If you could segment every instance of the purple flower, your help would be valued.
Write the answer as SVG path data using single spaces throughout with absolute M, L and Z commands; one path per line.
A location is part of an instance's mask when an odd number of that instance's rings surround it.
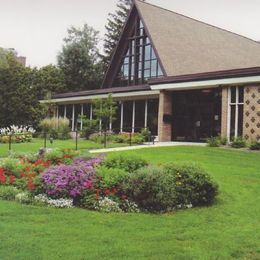
M 95 166 L 99 165 L 103 159 L 103 155 L 98 157 L 89 159 L 85 158 L 78 158 L 73 161 L 72 165 L 63 165 L 49 168 L 41 176 L 43 184 L 43 188 L 45 193 L 54 198 L 75 198 L 81 195 L 84 189 L 88 189 L 92 188 L 95 177 Z

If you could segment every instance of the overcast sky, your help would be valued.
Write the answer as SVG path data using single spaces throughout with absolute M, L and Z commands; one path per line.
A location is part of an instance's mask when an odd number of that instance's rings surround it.
M 21 56 L 27 56 L 27 64 L 33 66 L 42 66 L 56 62 L 56 57 L 62 46 L 62 40 L 66 35 L 66 30 L 70 25 L 81 26 L 86 23 L 92 26 L 101 33 L 101 37 L 103 37 L 108 13 L 114 11 L 116 6 L 117 0 L 0 0 L 0 47 L 11 48 L 15 48 Z M 256 40 L 260 41 L 260 0 L 157 0 L 148 0 L 146 1 L 209 23 L 235 32 Z

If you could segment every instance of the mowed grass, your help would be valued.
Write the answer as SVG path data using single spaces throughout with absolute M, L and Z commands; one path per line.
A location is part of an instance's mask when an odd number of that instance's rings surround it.
M 15 144 L 15 143 L 11 144 L 11 150 L 15 152 L 37 152 L 40 148 L 44 147 L 44 140 L 39 138 L 35 138 L 29 143 L 19 143 Z M 68 139 L 70 140 L 56 140 L 51 144 L 49 140 L 47 140 L 46 145 L 49 148 L 73 149 L 76 149 L 76 140 Z M 78 149 L 81 150 L 93 149 L 104 148 L 104 144 L 98 143 L 93 142 L 88 140 L 79 139 L 78 142 Z M 4 157 L 8 156 L 9 152 L 9 144 L 6 144 L 0 143 L 0 157 Z M 108 143 L 106 147 L 126 146 L 127 144 Z
M 133 154 L 146 159 L 155 165 L 170 162 L 195 162 L 204 167 L 220 186 L 220 194 L 215 204 L 211 207 L 190 209 L 162 215 L 142 214 L 105 214 L 79 209 L 73 209 L 63 210 L 20 205 L 14 202 L 0 201 L 0 259 L 260 259 L 260 153 L 244 152 L 213 148 L 199 147 L 166 147 L 123 152 L 126 154 Z

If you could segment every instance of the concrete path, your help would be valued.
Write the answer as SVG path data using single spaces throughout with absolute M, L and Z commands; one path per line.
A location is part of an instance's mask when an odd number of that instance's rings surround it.
M 151 148 L 165 147 L 176 146 L 206 146 L 206 143 L 201 143 L 183 142 L 156 142 L 155 144 L 151 144 L 149 143 L 142 145 L 131 146 L 123 147 L 107 148 L 101 149 L 97 149 L 89 150 L 90 153 L 105 153 L 117 151 L 123 151 L 140 149 Z

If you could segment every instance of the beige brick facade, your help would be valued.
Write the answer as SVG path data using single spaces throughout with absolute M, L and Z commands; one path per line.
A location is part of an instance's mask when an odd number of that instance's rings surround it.
M 249 86 L 245 87 L 244 94 L 244 112 L 243 135 L 246 140 L 251 141 L 256 140 L 260 140 L 260 85 L 255 85 L 257 86 Z
M 223 87 L 222 90 L 222 100 L 221 117 L 221 135 L 222 137 L 226 137 L 227 135 L 227 130 L 228 124 L 227 120 L 228 114 L 228 87 Z
M 164 117 L 166 115 L 170 116 L 171 115 L 172 115 L 172 92 L 162 91 L 160 92 L 159 101 L 159 105 L 158 124 L 158 130 L 159 140 L 160 142 L 164 142 L 171 141 L 172 137 L 172 122 L 165 122 Z

